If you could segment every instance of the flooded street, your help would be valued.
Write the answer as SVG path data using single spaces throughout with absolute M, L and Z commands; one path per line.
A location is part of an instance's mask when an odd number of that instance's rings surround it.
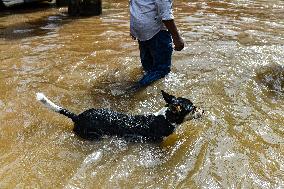
M 284 0 L 279 0 L 176 0 L 174 4 L 175 20 L 187 45 L 183 51 L 174 53 L 172 72 L 165 78 L 134 94 L 120 95 L 121 91 L 139 79 L 142 75 L 138 46 L 129 36 L 129 16 L 127 0 L 105 0 L 103 4 L 103 15 L 76 19 L 67 17 L 66 8 L 42 7 L 37 9 L 9 10 L 0 13 L 0 184 L 0 188 L 133 188 L 208 188 L 277 189 L 284 188 Z M 164 104 L 160 93 L 162 89 L 175 95 L 189 98 L 197 105 L 205 109 L 206 114 L 203 118 L 184 123 L 170 136 L 160 144 L 130 143 L 118 138 L 108 138 L 98 141 L 85 141 L 72 134 L 72 121 L 45 108 L 35 99 L 35 92 L 43 92 L 55 102 L 77 113 L 92 107 L 107 108 L 127 113 L 148 113 L 158 111 Z

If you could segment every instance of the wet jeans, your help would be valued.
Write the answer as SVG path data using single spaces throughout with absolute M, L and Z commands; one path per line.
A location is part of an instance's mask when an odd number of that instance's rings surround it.
M 142 65 L 146 73 L 143 77 L 139 82 L 140 86 L 145 86 L 157 80 L 166 76 L 171 70 L 171 59 L 173 50 L 171 34 L 168 31 L 162 30 L 161 31 L 154 36 L 154 37 L 149 40 L 145 41 L 139 41 L 140 56 Z

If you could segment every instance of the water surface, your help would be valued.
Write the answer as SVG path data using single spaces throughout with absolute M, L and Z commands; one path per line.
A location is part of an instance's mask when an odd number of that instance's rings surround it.
M 166 77 L 143 90 L 130 95 L 119 95 L 124 89 L 142 76 L 137 43 L 129 37 L 129 24 L 128 1 L 116 0 L 106 0 L 103 4 L 103 15 L 95 17 L 68 18 L 65 8 L 43 7 L 35 9 L 13 9 L 1 13 L 0 20 L 0 163 L 0 188 L 202 188 L 284 188 L 284 182 L 284 116 L 284 2 L 279 0 L 231 0 L 209 1 L 202 0 L 188 1 L 183 0 L 175 1 L 175 16 L 176 22 L 187 44 L 183 52 L 174 52 L 172 73 Z M 118 138 L 107 138 L 100 141 L 90 142 L 79 139 L 72 132 L 72 122 L 63 116 L 51 112 L 35 101 L 35 93 L 41 91 L 57 103 L 77 113 L 91 107 L 108 108 L 127 113 L 148 113 L 158 111 L 164 104 L 160 93 L 161 89 L 178 96 L 190 98 L 195 104 L 205 109 L 207 114 L 201 119 L 186 122 L 161 144 L 130 143 Z

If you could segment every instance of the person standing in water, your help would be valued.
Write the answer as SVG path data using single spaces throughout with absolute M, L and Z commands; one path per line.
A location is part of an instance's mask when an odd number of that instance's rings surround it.
M 134 40 L 138 40 L 140 52 L 140 57 L 143 68 L 145 72 L 144 76 L 140 79 L 138 83 L 139 87 L 147 86 L 153 82 L 166 76 L 171 70 L 171 63 L 173 48 L 172 41 L 174 44 L 174 49 L 177 51 L 181 51 L 184 47 L 184 42 L 179 33 L 175 23 L 173 14 L 172 5 L 173 4 L 172 0 L 130 0 L 130 34 Z

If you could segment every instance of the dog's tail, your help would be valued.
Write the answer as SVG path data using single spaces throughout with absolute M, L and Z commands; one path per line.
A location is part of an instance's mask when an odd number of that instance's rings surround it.
M 50 101 L 43 93 L 36 93 L 36 99 L 44 104 L 44 106 L 45 106 L 50 109 L 56 112 L 64 115 L 71 119 L 72 119 L 73 123 L 74 122 L 76 121 L 78 116 L 75 114 L 66 109 L 59 106 Z

